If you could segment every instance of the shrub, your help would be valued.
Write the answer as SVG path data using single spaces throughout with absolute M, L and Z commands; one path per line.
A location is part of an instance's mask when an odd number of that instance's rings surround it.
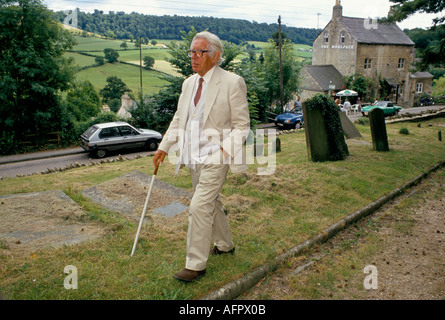
M 410 134 L 409 130 L 406 128 L 401 128 L 399 132 L 401 134 L 405 134 L 406 135 Z

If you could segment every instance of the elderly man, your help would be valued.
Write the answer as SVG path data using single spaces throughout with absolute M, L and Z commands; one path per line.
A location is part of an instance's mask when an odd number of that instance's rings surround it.
M 184 81 L 176 112 L 153 159 L 154 164 L 162 163 L 169 150 L 177 149 L 177 163 L 176 172 L 184 165 L 189 168 L 194 192 L 190 205 L 185 269 L 172 276 L 181 281 L 193 281 L 204 275 L 209 254 L 233 253 L 235 249 L 231 236 L 228 221 L 219 198 L 219 194 L 229 169 L 233 172 L 242 172 L 248 168 L 242 156 L 242 146 L 249 132 L 250 124 L 245 82 L 241 77 L 226 71 L 219 67 L 222 60 L 223 49 L 220 39 L 214 34 L 207 32 L 200 32 L 194 38 L 188 53 L 195 74 Z M 211 249 L 212 239 L 215 245 Z

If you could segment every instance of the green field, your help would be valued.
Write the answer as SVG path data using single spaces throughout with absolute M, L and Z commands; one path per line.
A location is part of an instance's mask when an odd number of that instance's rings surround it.
M 142 85 L 144 94 L 152 94 L 158 92 L 161 87 L 168 83 L 158 78 L 160 72 L 175 75 L 179 75 L 166 60 L 170 55 L 169 50 L 165 47 L 173 40 L 156 40 L 158 45 L 142 45 L 141 51 L 134 47 L 134 43 L 127 41 L 128 48 L 125 50 L 120 47 L 122 40 L 113 40 L 94 37 L 85 37 L 75 36 L 77 43 L 73 48 L 71 52 L 66 53 L 66 56 L 74 58 L 75 64 L 80 67 L 89 67 L 80 71 L 76 75 L 78 79 L 91 81 L 96 90 L 101 90 L 106 84 L 106 78 L 110 76 L 116 76 L 122 79 L 132 91 L 134 93 L 138 92 L 140 87 L 140 76 L 139 72 L 140 57 L 142 52 L 142 59 L 146 56 L 150 56 L 154 58 L 155 62 L 153 70 L 143 70 L 142 75 Z M 104 57 L 104 48 L 111 48 L 117 50 L 119 55 L 119 61 L 126 62 L 134 64 L 134 66 L 119 63 L 107 64 L 100 66 L 94 66 L 95 62 L 95 56 Z M 312 51 L 299 51 L 312 49 L 306 45 L 294 44 L 295 51 L 298 56 L 304 58 L 312 58 Z M 249 41 L 249 44 L 255 45 L 257 56 L 262 52 L 267 44 L 267 42 Z M 248 56 L 244 53 L 237 58 L 238 61 Z M 84 55 L 79 53 L 86 53 L 93 56 Z
M 140 84 L 140 69 L 138 66 L 134 66 L 117 63 L 110 64 L 109 62 L 101 66 L 87 69 L 78 72 L 76 75 L 78 80 L 87 80 L 92 83 L 96 90 L 101 90 L 106 84 L 106 78 L 110 76 L 116 76 L 122 79 L 132 91 L 134 93 L 139 92 Z M 159 91 L 162 86 L 167 84 L 167 82 L 159 78 L 161 74 L 157 71 L 142 69 L 142 82 L 143 92 L 146 94 L 151 94 Z
M 76 78 L 80 80 L 87 80 L 91 82 L 97 91 L 101 90 L 106 84 L 106 78 L 110 76 L 116 76 L 122 79 L 132 91 L 134 93 L 139 92 L 140 88 L 140 50 L 134 47 L 134 43 L 127 41 L 128 48 L 125 50 L 120 47 L 122 40 L 114 40 L 91 37 L 85 37 L 75 36 L 77 43 L 73 48 L 71 52 L 67 52 L 65 56 L 74 58 L 75 65 L 81 68 L 88 67 L 76 73 Z M 155 59 L 155 64 L 152 71 L 143 69 L 142 74 L 142 85 L 144 94 L 152 94 L 158 92 L 167 82 L 159 78 L 160 72 L 178 75 L 165 59 L 170 55 L 164 44 L 172 42 L 168 41 L 157 40 L 158 44 L 156 46 L 150 45 L 142 45 L 142 58 L 149 55 Z M 107 63 L 101 66 L 95 66 L 95 56 L 104 57 L 104 48 L 111 48 L 117 50 L 119 55 L 119 61 L 126 62 L 134 64 L 134 66 L 126 64 L 116 63 L 111 64 Z M 90 55 L 80 54 L 85 53 Z

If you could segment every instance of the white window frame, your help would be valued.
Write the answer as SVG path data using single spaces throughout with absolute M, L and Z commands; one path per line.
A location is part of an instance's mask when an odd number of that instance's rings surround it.
M 418 82 L 417 84 L 416 82 L 416 93 L 422 93 L 423 91 L 423 84 L 422 82 Z

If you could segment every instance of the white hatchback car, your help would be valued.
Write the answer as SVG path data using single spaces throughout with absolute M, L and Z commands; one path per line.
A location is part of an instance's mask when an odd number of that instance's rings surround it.
M 110 152 L 114 151 L 139 148 L 145 148 L 145 150 L 152 151 L 157 150 L 158 146 L 162 139 L 162 135 L 157 131 L 145 129 L 138 129 L 125 122 L 110 122 L 108 123 L 96 124 L 87 129 L 80 137 L 80 140 L 82 148 L 94 156 L 101 158 L 105 157 Z

